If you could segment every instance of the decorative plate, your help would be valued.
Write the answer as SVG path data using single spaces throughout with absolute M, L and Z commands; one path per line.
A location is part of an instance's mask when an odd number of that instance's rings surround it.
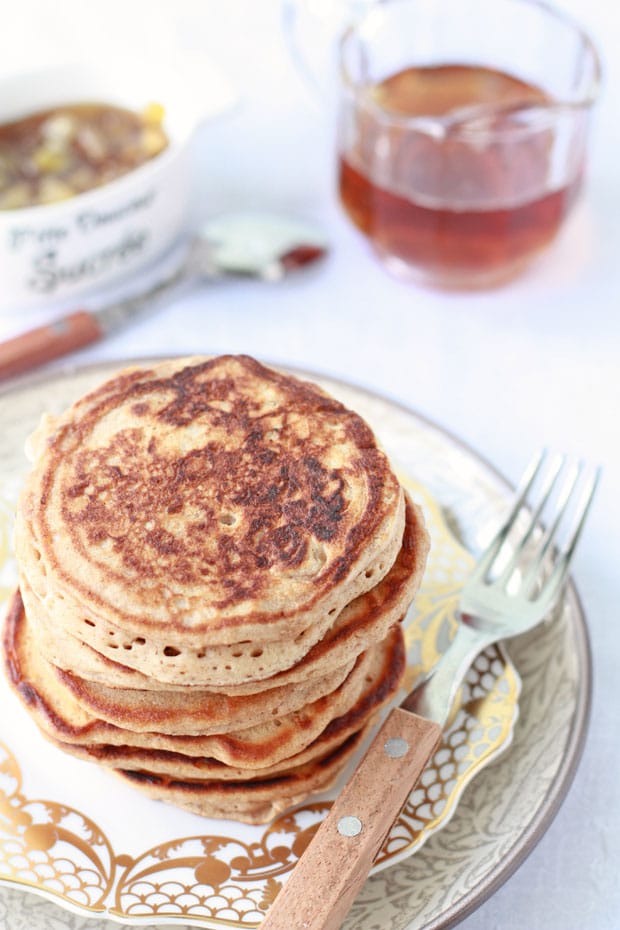
M 268 828 L 204 819 L 141 796 L 100 768 L 64 755 L 45 741 L 2 678 L 0 685 L 0 884 L 0 921 L 4 907 L 32 930 L 51 926 L 82 927 L 80 916 L 105 916 L 128 925 L 189 924 L 212 928 L 257 927 L 332 801 L 339 787 L 280 816 Z M 514 868 L 549 822 L 569 784 L 584 737 L 589 695 L 589 653 L 584 620 L 573 589 L 555 618 L 510 646 L 523 679 L 522 714 L 511 753 L 471 781 L 512 742 L 520 679 L 503 649 L 494 646 L 479 657 L 463 688 L 459 704 L 440 747 L 383 846 L 373 872 L 345 925 L 350 930 L 417 930 L 446 927 L 476 905 Z M 443 652 L 454 630 L 459 589 L 486 534 L 500 518 L 509 492 L 503 480 L 457 441 L 408 410 L 356 388 L 321 378 L 314 378 L 369 421 L 425 511 L 432 538 L 432 552 L 424 583 L 407 620 L 408 685 Z M 108 363 L 27 382 L 0 398 L 0 597 L 7 597 L 16 577 L 9 544 L 12 508 L 26 467 L 22 444 L 44 410 L 59 411 L 123 364 Z M 34 891 L 77 913 L 65 914 L 23 891 Z M 95 930 L 106 923 L 87 921 Z

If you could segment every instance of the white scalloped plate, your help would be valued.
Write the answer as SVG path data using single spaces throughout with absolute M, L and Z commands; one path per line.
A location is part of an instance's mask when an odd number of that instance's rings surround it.
M 67 927 L 81 927 L 80 916 L 105 917 L 130 925 L 191 924 L 213 929 L 257 926 L 336 793 L 332 791 L 281 816 L 267 828 L 204 819 L 142 797 L 99 768 L 66 756 L 44 741 L 4 682 L 0 683 L 0 883 L 0 918 L 4 901 L 33 930 L 46 927 L 63 913 L 23 891 L 37 892 L 75 913 L 62 915 Z M 523 680 L 522 713 L 513 748 L 501 762 L 486 768 L 511 743 L 520 679 L 503 649 L 492 648 L 479 658 L 464 687 L 461 705 L 434 759 L 386 841 L 376 865 L 345 926 L 351 930 L 417 930 L 446 927 L 472 909 L 514 868 L 546 828 L 569 785 L 584 737 L 590 689 L 589 652 L 584 618 L 573 588 L 553 622 L 522 638 L 510 649 Z M 509 490 L 504 482 L 462 444 L 412 412 L 360 389 L 318 377 L 314 378 L 369 421 L 405 476 L 416 476 L 411 490 L 424 507 L 433 537 L 432 559 L 407 627 L 410 682 L 443 651 L 454 627 L 454 606 L 472 557 L 454 538 L 456 533 L 471 551 L 480 549 L 485 531 L 500 516 Z M 10 510 L 25 469 L 23 441 L 43 410 L 58 411 L 120 366 L 109 363 L 28 382 L 1 397 L 0 414 L 3 442 L 0 452 L 0 586 L 6 596 L 13 579 L 9 542 Z M 106 924 L 88 921 L 93 930 Z

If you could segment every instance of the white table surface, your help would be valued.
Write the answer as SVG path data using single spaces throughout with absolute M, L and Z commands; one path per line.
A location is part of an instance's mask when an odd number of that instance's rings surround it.
M 238 352 L 329 373 L 375 389 L 408 404 L 462 438 L 515 481 L 534 449 L 544 444 L 603 464 L 603 483 L 575 561 L 574 576 L 589 619 L 595 672 L 592 720 L 584 756 L 572 788 L 548 833 L 513 877 L 460 926 L 465 930 L 617 930 L 620 925 L 620 730 L 618 719 L 620 512 L 620 222 L 620 58 L 620 12 L 610 0 L 565 0 L 564 6 L 580 18 L 600 44 L 606 72 L 605 89 L 595 118 L 588 188 L 558 242 L 533 271 L 504 289 L 472 295 L 442 295 L 398 282 L 384 272 L 340 212 L 334 194 L 331 126 L 290 63 L 281 37 L 278 0 L 175 0 L 146 3 L 124 0 L 87 14 L 130 37 L 135 30 L 170 54 L 207 54 L 229 74 L 240 95 L 239 106 L 200 135 L 196 149 L 196 216 L 202 217 L 239 207 L 270 208 L 315 219 L 323 225 L 334 247 L 327 262 L 276 285 L 236 281 L 202 286 L 161 311 L 74 358 L 83 361 L 163 353 Z M 45 51 L 84 38 L 69 27 L 74 3 L 21 0 L 5 10 L 0 52 L 4 69 L 24 61 L 24 49 L 16 39 L 32 23 L 32 48 Z M 0 889 L 0 930 L 25 928 L 11 906 L 12 894 Z M 18 330 L 28 319 L 0 319 L 0 335 Z M 53 910 L 55 930 L 65 926 L 63 910 Z

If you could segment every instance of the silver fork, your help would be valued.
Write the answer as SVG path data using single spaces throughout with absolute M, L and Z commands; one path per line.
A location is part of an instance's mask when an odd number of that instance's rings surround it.
M 269 911 L 260 930 L 338 930 L 390 828 L 438 744 L 459 687 L 471 663 L 482 650 L 501 639 L 526 632 L 548 615 L 561 591 L 599 479 L 598 469 L 588 479 L 584 465 L 567 468 L 564 455 L 550 460 L 544 452 L 538 455 L 525 473 L 509 515 L 475 567 L 462 592 L 458 612 L 461 622 L 449 647 L 428 676 L 405 698 L 400 707 L 392 710 Z M 538 481 L 542 485 L 537 505 L 530 509 L 524 524 L 523 510 L 528 495 Z M 554 513 L 545 532 L 539 533 L 541 515 L 556 493 Z M 573 518 L 565 547 L 557 548 L 558 531 L 568 515 Z M 559 477 L 568 469 L 568 474 L 562 482 Z
M 583 463 L 567 468 L 566 456 L 560 455 L 551 458 L 543 449 L 531 462 L 522 479 L 513 504 L 503 524 L 476 564 L 461 593 L 458 611 L 460 623 L 449 647 L 427 676 L 412 691 L 402 703 L 403 708 L 444 725 L 448 718 L 462 680 L 478 654 L 497 641 L 526 632 L 546 617 L 556 601 L 568 576 L 568 570 L 600 477 L 600 468 L 580 482 L 586 469 Z M 536 545 L 533 541 L 543 512 L 554 491 L 558 491 L 555 512 Z M 528 496 L 538 479 L 541 486 L 537 505 L 530 509 L 525 525 L 518 526 Z M 572 530 L 561 551 L 555 545 L 560 526 L 572 507 Z M 517 534 L 507 558 L 505 552 L 509 538 Z M 532 555 L 528 550 L 534 546 Z

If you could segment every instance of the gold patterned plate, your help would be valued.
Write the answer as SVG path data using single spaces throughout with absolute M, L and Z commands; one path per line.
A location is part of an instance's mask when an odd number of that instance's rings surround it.
M 139 795 L 109 772 L 67 756 L 45 741 L 2 678 L 0 685 L 0 886 L 0 920 L 3 906 L 20 915 L 31 930 L 50 926 L 50 905 L 22 892 L 33 891 L 74 912 L 62 915 L 69 929 L 84 915 L 112 918 L 127 925 L 190 924 L 212 929 L 257 927 L 335 796 L 337 788 L 283 814 L 266 828 L 201 818 Z M 478 658 L 462 689 L 459 707 L 445 732 L 443 742 L 385 842 L 374 869 L 347 922 L 348 930 L 417 930 L 446 927 L 481 901 L 515 866 L 549 822 L 569 784 L 583 741 L 589 696 L 589 654 L 584 619 L 573 589 L 555 620 L 522 638 L 511 650 L 527 687 L 520 704 L 524 710 L 513 748 L 499 763 L 486 768 L 511 742 L 518 709 L 520 678 L 502 647 L 491 647 Z M 405 624 L 408 653 L 407 687 L 434 662 L 453 636 L 459 590 L 486 532 L 501 514 L 508 494 L 505 482 L 457 441 L 406 409 L 356 388 L 315 376 L 316 380 L 370 421 L 426 515 L 432 539 L 431 555 L 423 586 Z M 0 397 L 0 598 L 6 598 L 14 584 L 15 571 L 10 548 L 12 510 L 26 466 L 22 443 L 45 409 L 57 413 L 120 366 L 108 363 L 27 382 Z

